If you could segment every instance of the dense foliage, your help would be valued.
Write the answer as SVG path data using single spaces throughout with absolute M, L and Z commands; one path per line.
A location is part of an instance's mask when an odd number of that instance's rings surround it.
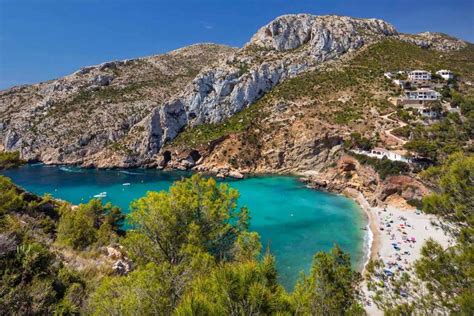
M 260 314 L 264 315 L 285 314 L 291 315 L 292 308 L 287 294 L 277 281 L 277 274 L 273 258 L 267 254 L 260 263 L 254 260 L 238 263 L 227 263 L 217 267 L 208 275 L 204 275 L 197 278 L 191 283 L 182 300 L 175 311 L 176 315 L 249 315 Z
M 236 209 L 238 192 L 224 185 L 217 185 L 215 180 L 195 175 L 190 178 L 175 183 L 168 192 L 150 192 L 144 197 L 132 203 L 132 210 L 129 219 L 134 228 L 122 242 L 137 266 L 135 271 L 126 276 L 106 278 L 91 297 L 89 306 L 90 312 L 97 315 L 108 314 L 131 315 L 136 314 L 217 315 L 242 315 L 305 314 L 314 311 L 327 311 L 340 314 L 350 310 L 356 310 L 358 274 L 351 270 L 349 257 L 336 248 L 328 255 L 316 254 L 311 275 L 302 277 L 297 291 L 293 294 L 287 293 L 278 282 L 274 259 L 268 253 L 260 259 L 260 244 L 258 234 L 248 231 L 249 212 L 244 208 Z
M 359 302 L 359 290 L 358 285 L 361 279 L 360 274 L 352 270 L 349 256 L 336 246 L 328 253 L 319 252 L 315 255 L 310 275 L 308 276 L 303 275 L 297 284 L 293 295 L 293 299 L 296 313 L 304 315 L 342 315 L 349 314 L 353 315 L 364 314 L 363 309 Z
M 58 227 L 57 238 L 57 243 L 81 250 L 93 244 L 102 245 L 107 245 L 116 240 L 119 234 L 123 234 L 120 228 L 124 218 L 119 208 L 113 207 L 110 203 L 103 205 L 98 199 L 94 199 L 86 204 L 81 204 L 75 208 L 71 208 L 67 204 L 60 209 L 61 217 Z
M 54 238 L 53 233 L 55 229 L 59 215 L 57 211 L 58 205 L 48 197 L 40 198 L 24 192 L 17 188 L 9 179 L 0 176 L 0 315 L 46 315 L 56 313 L 61 314 L 78 312 L 83 301 L 86 284 L 84 279 L 78 274 L 65 267 L 56 253 L 50 248 L 50 240 Z

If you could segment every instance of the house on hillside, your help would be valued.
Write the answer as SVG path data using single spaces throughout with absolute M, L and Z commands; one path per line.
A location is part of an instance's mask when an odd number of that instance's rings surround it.
M 427 102 L 437 101 L 440 100 L 441 96 L 438 92 L 432 89 L 426 88 L 421 88 L 414 90 L 405 90 L 404 95 L 393 100 L 391 102 L 397 105 L 405 106 L 416 105 L 423 105 Z
M 441 95 L 436 91 L 428 88 L 421 88 L 416 90 L 410 91 L 406 91 L 405 94 L 405 100 L 410 101 L 434 101 L 439 100 Z
M 436 74 L 440 76 L 445 80 L 447 81 L 452 79 L 454 78 L 454 74 L 449 70 L 447 70 L 443 69 L 436 72 Z
M 427 81 L 431 80 L 431 72 L 430 72 L 423 70 L 413 70 L 408 73 L 408 77 L 410 81 L 415 81 L 413 82 L 422 81 Z

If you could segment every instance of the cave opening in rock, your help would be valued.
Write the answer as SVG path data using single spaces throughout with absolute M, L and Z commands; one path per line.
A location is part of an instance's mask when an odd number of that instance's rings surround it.
M 165 165 L 171 160 L 172 156 L 170 151 L 165 151 L 163 154 L 163 164 L 165 164 Z
M 201 154 L 196 150 L 192 150 L 190 153 L 190 157 L 192 158 L 194 162 L 196 162 L 201 158 Z

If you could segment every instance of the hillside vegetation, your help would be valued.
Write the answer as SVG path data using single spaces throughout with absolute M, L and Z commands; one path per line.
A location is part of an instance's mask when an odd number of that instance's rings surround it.
M 25 163 L 20 157 L 20 156 L 19 152 L 0 152 L 0 170 L 4 169 L 8 169 L 12 168 L 17 167 Z
M 403 128 L 406 141 L 411 133 L 414 137 L 404 147 L 416 154 L 437 160 L 459 150 L 470 151 L 472 147 L 472 132 L 474 124 L 472 110 L 474 89 L 464 83 L 474 80 L 474 45 L 470 44 L 461 50 L 444 52 L 421 48 L 413 44 L 393 39 L 388 39 L 368 46 L 352 56 L 287 80 L 277 86 L 254 104 L 219 124 L 204 124 L 185 129 L 176 139 L 166 146 L 167 150 L 175 148 L 205 148 L 211 143 L 211 161 L 228 162 L 230 166 L 246 170 L 297 169 L 307 164 L 301 162 L 301 153 L 308 147 L 310 153 L 315 142 L 322 142 L 329 137 L 341 137 L 348 140 L 350 134 L 357 132 L 367 138 L 376 146 L 382 146 L 381 137 L 393 125 L 381 116 L 393 112 L 397 115 L 404 115 L 409 125 Z M 462 117 L 453 113 L 442 118 L 439 122 L 428 126 L 417 123 L 418 118 L 390 103 L 388 98 L 400 95 L 400 90 L 383 77 L 385 71 L 408 70 L 419 68 L 434 71 L 438 69 L 452 69 L 456 75 L 458 84 L 453 87 L 448 99 L 460 105 Z M 315 168 L 314 162 L 308 161 L 307 168 Z M 216 140 L 223 145 L 215 146 Z M 283 155 L 290 158 L 282 160 Z

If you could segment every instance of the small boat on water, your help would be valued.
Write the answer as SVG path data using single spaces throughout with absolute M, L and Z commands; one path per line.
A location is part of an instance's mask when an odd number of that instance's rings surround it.
M 103 198 L 107 197 L 107 192 L 102 192 L 98 194 L 93 196 L 95 198 Z
M 128 183 L 124 183 L 121 185 L 125 186 L 129 186 L 132 184 Z

